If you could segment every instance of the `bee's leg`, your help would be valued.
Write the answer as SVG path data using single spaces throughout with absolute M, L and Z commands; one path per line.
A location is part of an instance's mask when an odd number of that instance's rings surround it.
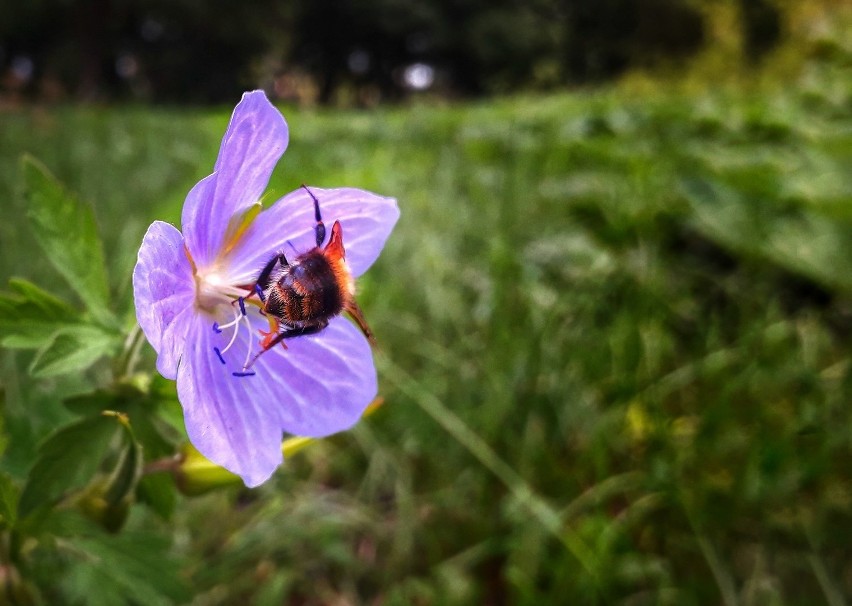
M 306 327 L 297 327 L 286 328 L 276 334 L 272 332 L 266 333 L 261 345 L 262 349 L 243 370 L 249 370 L 259 357 L 267 351 L 273 348 L 279 343 L 286 346 L 284 340 L 290 338 L 318 333 L 328 326 L 328 321 L 324 321 L 315 325 Z
M 286 328 L 278 333 L 264 348 L 266 351 L 285 339 L 306 335 L 315 334 L 322 331 L 328 324 L 329 321 L 325 320 L 315 325 L 304 327 L 300 327 Z
M 279 336 L 280 323 L 278 321 L 274 316 L 267 316 L 270 326 L 270 330 L 267 332 L 260 329 L 260 333 L 263 338 L 260 344 L 263 352 L 273 347 L 278 342 L 280 341 Z
M 270 285 L 270 278 L 272 271 L 279 262 L 282 267 L 287 267 L 289 264 L 284 254 L 280 253 L 272 257 L 263 269 L 257 279 L 256 283 L 264 290 Z
M 260 273 L 253 288 L 251 288 L 250 294 L 245 298 L 249 298 L 256 293 L 263 303 L 265 299 L 263 292 L 269 287 L 271 274 L 276 265 L 279 264 L 283 267 L 287 267 L 289 264 L 284 254 L 280 253 L 272 257 Z
M 366 320 L 360 308 L 354 300 L 351 297 L 350 300 L 345 304 L 344 309 L 356 323 L 369 342 L 371 346 L 376 346 L 376 341 L 374 336 L 366 321 Z
M 302 188 L 307 192 L 312 199 L 314 204 L 316 226 L 315 224 L 316 247 L 320 247 L 325 239 L 326 231 L 320 212 L 319 202 L 315 195 L 310 191 L 306 185 L 302 184 Z

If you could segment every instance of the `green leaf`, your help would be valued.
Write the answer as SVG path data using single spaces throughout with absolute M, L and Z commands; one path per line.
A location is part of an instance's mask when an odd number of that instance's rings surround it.
M 852 241 L 847 226 L 803 208 L 793 212 L 787 211 L 774 202 L 748 196 L 723 183 L 699 179 L 683 179 L 680 183 L 693 211 L 692 224 L 703 235 L 735 254 L 748 256 L 766 261 L 785 270 L 808 278 L 832 290 L 852 292 L 852 279 L 844 266 L 835 260 L 852 257 Z
M 173 478 L 170 474 L 164 473 L 159 473 L 143 476 L 138 485 L 137 493 L 140 501 L 146 504 L 155 512 L 165 520 L 171 519 L 175 509 L 177 501 L 177 494 Z
M 86 417 L 97 415 L 106 410 L 121 410 L 120 405 L 121 402 L 116 391 L 105 389 L 99 389 L 94 391 L 69 397 L 63 400 L 64 406 L 71 412 L 77 415 Z
M 81 488 L 89 482 L 98 471 L 109 444 L 121 427 L 115 416 L 99 415 L 75 422 L 62 428 L 50 435 L 40 447 L 37 458 L 30 472 L 20 500 L 19 509 L 19 517 L 26 517 L 42 508 L 51 506 L 69 491 Z
M 0 293 L 0 345 L 9 348 L 38 349 L 50 341 L 59 328 L 80 322 L 80 314 L 66 302 L 26 280 L 13 278 L 9 282 L 10 293 Z
M 115 319 L 109 308 L 108 280 L 103 249 L 92 208 L 71 196 L 45 167 L 31 156 L 25 156 L 22 160 L 25 194 L 29 207 L 28 215 L 36 241 L 59 273 L 79 296 L 97 322 L 108 326 L 115 326 Z
M 126 412 L 132 426 L 134 438 L 142 447 L 147 457 L 152 458 L 168 456 L 174 453 L 176 444 L 182 440 L 183 433 L 175 431 L 162 417 L 161 410 L 167 407 L 180 407 L 167 392 L 164 402 L 159 389 L 149 389 L 144 392 L 140 384 L 152 382 L 141 380 L 136 383 L 122 383 L 106 389 L 101 389 L 67 398 L 63 402 L 67 409 L 78 415 L 85 416 L 95 415 L 107 410 Z
M 175 441 L 181 437 L 160 418 L 161 401 L 160 388 L 147 392 L 142 391 L 134 385 L 123 384 L 106 390 L 97 390 L 90 393 L 74 396 L 64 401 L 65 406 L 74 413 L 82 415 L 94 415 L 108 409 L 125 412 L 132 425 L 133 446 L 138 457 L 138 465 L 142 463 L 142 452 L 149 460 L 172 456 L 175 452 Z M 171 475 L 166 473 L 158 473 L 135 478 L 136 482 L 124 483 L 127 489 L 135 488 L 139 500 L 147 504 L 164 519 L 169 519 L 173 513 L 176 503 L 176 489 Z M 114 483 L 107 492 L 116 490 Z M 108 501 L 111 496 L 105 495 Z M 138 473 L 138 467 L 133 470 Z
M 142 472 L 143 459 L 142 454 L 142 449 L 134 437 L 129 425 L 125 422 L 125 430 L 127 441 L 116 466 L 107 483 L 104 498 L 110 504 L 117 504 L 123 501 L 127 501 L 134 492 Z
M 141 448 L 131 437 L 125 445 L 111 473 L 108 478 L 95 480 L 75 501 L 82 511 L 91 519 L 110 532 L 119 532 L 126 522 L 142 470 Z
M 170 545 L 167 541 L 148 532 L 124 532 L 118 535 L 103 535 L 74 538 L 74 553 L 80 557 L 71 567 L 63 583 L 71 603 L 85 603 L 93 606 L 120 604 L 170 605 L 176 603 L 182 603 L 191 597 L 179 576 L 180 566 L 168 553 Z
M 95 326 L 77 325 L 59 329 L 53 336 L 53 339 L 42 347 L 34 358 L 29 370 L 32 375 L 40 378 L 83 371 L 88 368 L 101 357 L 110 353 L 117 344 L 116 337 Z
M 12 291 L 36 307 L 42 316 L 67 321 L 69 316 L 75 317 L 77 313 L 75 309 L 69 304 L 48 291 L 25 279 L 19 278 L 11 278 L 9 281 L 9 286 Z
M 17 519 L 20 490 L 9 475 L 0 472 L 0 522 L 9 527 L 14 526 Z

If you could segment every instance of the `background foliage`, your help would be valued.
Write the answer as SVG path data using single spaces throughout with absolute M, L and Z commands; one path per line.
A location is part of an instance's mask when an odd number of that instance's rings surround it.
M 310 100 L 368 103 L 404 95 L 404 68 L 421 62 L 436 70 L 435 88 L 444 94 L 484 94 L 608 80 L 632 68 L 682 63 L 706 46 L 720 15 L 734 15 L 723 27 L 742 39 L 742 53 L 751 63 L 759 60 L 791 31 L 797 5 L 779 0 L 717 0 L 705 3 L 686 0 L 441 0 L 418 4 L 405 0 L 298 0 L 287 2 L 255 0 L 249 3 L 183 0 L 40 0 L 0 5 L 0 91 L 51 100 L 71 96 L 84 99 L 120 97 L 175 102 L 230 102 L 235 89 L 272 85 L 281 96 Z
M 381 344 L 377 357 L 385 406 L 353 430 L 305 448 L 258 491 L 230 488 L 193 496 L 171 458 L 184 442 L 173 384 L 154 375 L 152 351 L 134 338 L 129 276 L 143 231 L 155 217 L 177 223 L 185 192 L 211 168 L 230 109 L 39 107 L 0 114 L 1 278 L 8 284 L 0 299 L 2 418 L 0 473 L 0 581 L 7 603 L 152 604 L 458 603 L 791 604 L 845 604 L 852 598 L 850 433 L 852 282 L 844 262 L 852 252 L 852 51 L 840 12 L 814 30 L 805 68 L 796 74 L 770 67 L 746 85 L 704 88 L 636 75 L 611 88 L 443 107 L 421 104 L 363 112 L 286 108 L 292 142 L 269 187 L 280 196 L 303 182 L 322 187 L 352 185 L 399 197 L 403 216 L 379 262 L 362 278 L 360 301 Z

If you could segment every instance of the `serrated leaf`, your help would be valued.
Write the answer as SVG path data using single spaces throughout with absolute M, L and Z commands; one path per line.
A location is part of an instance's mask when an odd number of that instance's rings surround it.
M 31 375 L 40 378 L 83 371 L 88 368 L 101 357 L 110 353 L 117 344 L 115 336 L 110 334 L 95 326 L 78 325 L 61 328 L 55 333 L 52 340 L 44 345 L 36 355 L 29 369 Z
M 4 473 L 0 473 L 0 521 L 7 527 L 14 526 L 17 519 L 18 506 L 18 502 L 20 494 L 20 489 L 14 482 L 10 476 Z
M 134 482 L 124 484 L 129 489 L 135 488 L 138 498 L 165 519 L 170 519 L 176 504 L 176 491 L 172 477 L 167 474 L 156 474 L 139 477 L 143 461 L 142 452 L 148 460 L 172 455 L 175 451 L 174 441 L 167 438 L 165 434 L 171 433 L 171 427 L 166 425 L 160 418 L 158 411 L 160 407 L 157 393 L 146 393 L 125 385 L 117 389 L 99 390 L 69 398 L 64 401 L 66 407 L 77 414 L 86 415 L 98 414 L 107 409 L 124 411 L 133 427 L 132 435 L 137 456 L 137 467 L 133 468 L 136 475 Z M 109 490 L 117 490 L 113 485 Z
M 159 392 L 146 392 L 131 384 L 122 384 L 111 388 L 97 390 L 65 399 L 63 403 L 71 412 L 83 416 L 89 416 L 98 414 L 105 410 L 120 411 L 127 414 L 133 429 L 133 436 L 143 448 L 146 456 L 155 458 L 174 454 L 176 442 L 182 434 L 172 431 L 172 427 L 163 420 L 160 413 L 163 407 Z M 171 398 L 166 403 L 171 404 Z
M 68 316 L 77 316 L 77 311 L 69 304 L 52 293 L 25 279 L 19 278 L 11 278 L 8 283 L 9 287 L 12 291 L 35 307 L 41 316 L 59 320 L 64 320 L 68 321 Z
M 69 491 L 81 488 L 92 479 L 99 469 L 110 442 L 121 428 L 115 417 L 99 415 L 75 422 L 58 430 L 48 437 L 40 446 L 36 460 L 28 476 L 19 504 L 19 516 L 24 518 L 43 507 L 51 506 Z
M 57 180 L 40 162 L 26 155 L 21 162 L 26 198 L 29 206 L 28 215 L 36 241 L 55 268 L 77 294 L 95 319 L 106 326 L 114 326 L 115 320 L 109 308 L 108 284 L 104 253 L 92 208 L 82 203 L 68 193 Z
M 8 348 L 37 349 L 45 345 L 59 328 L 80 322 L 80 314 L 67 303 L 32 283 L 22 279 L 10 279 L 9 284 L 10 293 L 0 293 L 0 344 Z

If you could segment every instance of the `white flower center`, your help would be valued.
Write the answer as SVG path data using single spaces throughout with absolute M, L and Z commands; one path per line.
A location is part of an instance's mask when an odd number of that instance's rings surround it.
M 215 267 L 204 270 L 197 270 L 195 274 L 196 288 L 196 307 L 213 317 L 211 328 L 214 332 L 223 336 L 227 343 L 213 348 L 215 354 L 222 365 L 227 365 L 225 356 L 238 340 L 247 340 L 246 354 L 240 370 L 230 373 L 237 377 L 250 376 L 255 374 L 251 369 L 254 338 L 252 326 L 247 311 L 254 309 L 257 316 L 259 304 L 256 299 L 246 300 L 252 294 L 252 290 L 228 283 L 226 275 Z M 244 328 L 247 337 L 240 336 Z M 225 321 L 230 317 L 230 321 Z
M 195 275 L 196 285 L 196 305 L 201 309 L 216 316 L 216 308 L 223 304 L 230 304 L 239 298 L 248 296 L 251 291 L 228 283 L 225 276 L 215 266 L 206 270 L 198 270 Z

